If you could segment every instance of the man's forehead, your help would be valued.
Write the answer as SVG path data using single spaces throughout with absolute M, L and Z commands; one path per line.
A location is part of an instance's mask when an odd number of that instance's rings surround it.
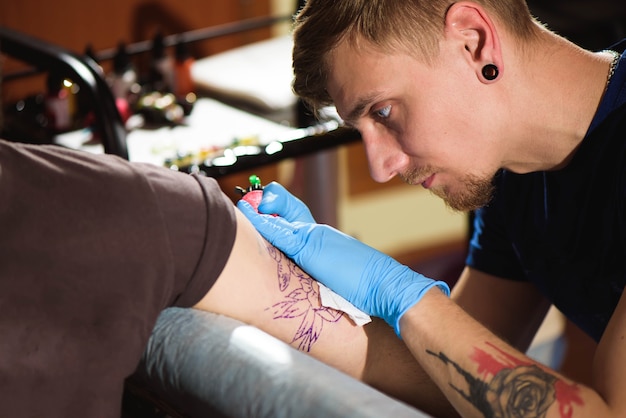
M 351 121 L 362 115 L 369 105 L 385 98 L 385 93 L 397 87 L 398 80 L 405 79 L 407 74 L 412 72 L 416 63 L 413 57 L 405 53 L 395 52 L 383 52 L 376 48 L 351 48 L 349 44 L 342 44 L 329 55 L 329 70 L 326 88 L 341 116 L 347 121 Z
M 376 65 L 385 59 L 385 55 L 372 49 L 354 48 L 351 44 L 344 41 L 331 51 L 327 57 L 328 61 L 327 89 L 335 101 L 338 98 L 333 96 L 335 96 L 343 92 L 346 87 L 360 80 L 367 79 L 368 73 L 372 71 Z

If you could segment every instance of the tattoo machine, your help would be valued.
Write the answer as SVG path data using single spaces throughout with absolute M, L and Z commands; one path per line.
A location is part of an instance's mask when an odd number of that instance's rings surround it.
M 260 179 L 257 175 L 253 174 L 249 176 L 250 186 L 246 189 L 237 185 L 235 189 L 237 193 L 241 194 L 243 200 L 247 201 L 258 213 L 258 207 L 261 201 L 263 194 L 263 187 Z

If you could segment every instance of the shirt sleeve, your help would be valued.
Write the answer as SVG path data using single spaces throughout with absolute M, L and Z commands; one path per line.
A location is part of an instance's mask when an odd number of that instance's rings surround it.
M 236 223 L 233 204 L 221 190 L 216 180 L 212 178 L 173 172 L 161 168 L 145 165 L 144 169 L 156 196 L 169 241 L 175 269 L 175 287 L 172 298 L 167 304 L 184 307 L 194 306 L 208 292 L 221 273 L 230 255 L 236 234 Z

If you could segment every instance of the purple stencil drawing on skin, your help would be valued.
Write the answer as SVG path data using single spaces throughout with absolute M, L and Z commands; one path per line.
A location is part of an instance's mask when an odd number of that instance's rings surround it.
M 312 346 L 319 338 L 325 322 L 336 322 L 343 316 L 343 312 L 330 308 L 321 306 L 318 292 L 313 284 L 314 280 L 296 267 L 294 263 L 287 259 L 287 266 L 281 261 L 287 258 L 272 246 L 267 246 L 272 257 L 277 263 L 277 275 L 281 292 L 285 291 L 293 278 L 298 280 L 299 286 L 286 295 L 284 299 L 268 308 L 273 310 L 272 315 L 274 319 L 284 319 L 303 318 L 291 342 L 298 345 L 299 350 L 309 352 Z

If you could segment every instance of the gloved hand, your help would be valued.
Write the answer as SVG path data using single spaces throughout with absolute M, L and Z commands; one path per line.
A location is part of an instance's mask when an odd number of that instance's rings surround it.
M 282 185 L 276 182 L 271 182 L 263 188 L 263 196 L 258 208 L 260 213 L 269 214 L 275 214 L 291 222 L 301 222 L 316 223 L 308 207 L 299 199 L 286 190 Z
M 437 286 L 445 293 L 449 295 L 449 287 L 443 282 L 435 281 L 415 272 L 386 255 L 363 243 L 329 226 L 299 221 L 291 222 L 287 219 L 257 213 L 246 201 L 239 201 L 237 206 L 267 241 L 282 251 L 311 276 L 325 285 L 367 314 L 380 317 L 393 327 L 397 335 L 400 336 L 399 321 L 403 314 L 420 300 L 423 295 L 432 287 Z M 296 217 L 302 214 L 301 207 L 297 211 L 291 204 L 295 202 L 281 193 L 288 193 L 283 189 L 280 193 L 288 202 L 286 211 L 276 207 L 270 208 L 273 213 L 284 213 Z

